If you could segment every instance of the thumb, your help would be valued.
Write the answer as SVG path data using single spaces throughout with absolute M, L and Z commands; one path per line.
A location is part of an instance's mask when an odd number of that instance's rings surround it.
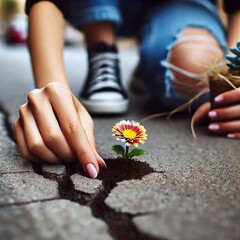
M 207 119 L 208 115 L 208 113 L 210 110 L 210 102 L 206 102 L 208 103 L 205 103 L 198 108 L 194 114 L 192 118 L 193 123 L 198 123 L 206 119 Z

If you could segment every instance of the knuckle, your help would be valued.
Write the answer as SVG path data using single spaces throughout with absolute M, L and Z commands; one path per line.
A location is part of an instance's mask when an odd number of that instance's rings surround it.
M 24 116 L 26 112 L 27 105 L 25 104 L 24 104 L 20 106 L 19 110 L 19 114 L 20 118 L 24 117 Z
M 27 98 L 28 101 L 32 106 L 36 106 L 38 101 L 38 94 L 35 93 L 37 92 L 32 91 L 28 93 Z
M 64 124 L 63 129 L 64 135 L 70 136 L 79 134 L 80 133 L 80 129 L 79 125 L 75 122 L 68 122 Z
M 43 139 L 46 144 L 51 144 L 49 143 L 56 142 L 59 138 L 59 134 L 56 133 L 52 131 L 50 131 L 46 134 L 43 134 Z
M 55 83 L 51 83 L 47 85 L 44 89 L 44 93 L 45 91 L 47 95 L 49 95 L 57 97 L 59 96 L 59 92 L 62 91 L 61 84 L 57 83 L 53 82 Z
M 28 143 L 28 148 L 30 151 L 31 152 L 35 154 L 38 154 L 41 150 L 43 146 L 43 142 L 41 141 L 30 141 L 32 142 Z

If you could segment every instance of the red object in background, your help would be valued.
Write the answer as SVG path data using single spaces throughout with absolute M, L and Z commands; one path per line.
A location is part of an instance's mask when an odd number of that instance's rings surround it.
M 6 42 L 9 44 L 22 44 L 26 43 L 27 39 L 27 18 L 23 15 L 15 15 L 11 20 L 7 28 L 6 33 Z

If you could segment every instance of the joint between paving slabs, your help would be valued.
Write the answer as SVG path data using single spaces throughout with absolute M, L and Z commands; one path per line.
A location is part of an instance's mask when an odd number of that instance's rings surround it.
M 78 166 L 77 170 L 70 165 L 66 165 L 67 172 L 65 176 L 60 177 L 56 174 L 43 172 L 41 164 L 32 164 L 33 170 L 36 174 L 40 175 L 47 179 L 55 181 L 58 183 L 58 187 L 60 198 L 55 198 L 40 200 L 35 200 L 12 204 L 7 204 L 1 205 L 1 207 L 18 206 L 28 204 L 30 203 L 43 202 L 61 199 L 65 199 L 90 207 L 92 212 L 93 216 L 102 220 L 106 223 L 108 227 L 109 233 L 114 239 L 118 240 L 122 239 L 129 240 L 160 240 L 159 238 L 155 238 L 147 235 L 138 231 L 134 225 L 132 221 L 133 217 L 140 215 L 138 214 L 132 214 L 117 212 L 116 210 L 112 209 L 106 205 L 104 201 L 113 188 L 117 185 L 117 183 L 125 180 L 136 179 L 141 179 L 144 175 L 134 178 L 128 177 L 114 181 L 110 182 L 104 180 L 104 172 L 99 179 L 103 181 L 103 187 L 95 194 L 87 194 L 83 192 L 75 190 L 73 184 L 71 183 L 70 176 L 76 173 L 85 176 L 85 174 Z M 15 142 L 14 132 L 9 117 L 10 113 L 6 111 L 2 105 L 0 105 L 0 111 L 3 115 L 3 119 L 4 123 L 3 127 L 5 127 L 8 137 Z M 153 172 L 158 172 L 153 170 L 146 174 Z M 112 169 L 111 171 L 116 171 L 117 169 Z M 110 161 L 114 161 L 111 158 Z M 110 169 L 106 170 L 110 171 Z
M 66 172 L 64 175 L 60 176 L 54 173 L 44 172 L 41 165 L 33 164 L 33 168 L 36 173 L 47 179 L 53 180 L 58 182 L 58 186 L 60 197 L 60 199 L 66 199 L 76 203 L 90 207 L 93 216 L 104 221 L 108 227 L 109 233 L 114 239 L 118 240 L 122 239 L 129 240 L 161 240 L 145 234 L 139 231 L 134 225 L 132 221 L 133 218 L 142 214 L 121 213 L 109 207 L 105 204 L 105 200 L 113 188 L 117 186 L 117 183 L 125 180 L 138 179 L 140 180 L 143 176 L 153 173 L 158 172 L 154 170 L 146 163 L 132 160 L 128 163 L 123 164 L 129 169 L 125 173 L 125 175 L 119 172 L 119 164 L 122 164 L 121 160 L 105 159 L 108 165 L 108 169 L 102 169 L 98 177 L 99 180 L 102 180 L 102 186 L 94 194 L 90 194 L 74 189 L 74 185 L 70 178 L 73 174 L 78 174 L 87 177 L 79 164 L 65 164 Z M 111 175 L 117 172 L 118 169 L 119 175 L 115 178 Z M 128 174 L 132 172 L 136 173 L 133 177 Z M 94 181 L 93 179 L 89 179 L 89 181 Z M 125 169 L 121 170 L 125 172 Z M 162 173 L 165 171 L 159 171 Z
M 35 200 L 28 201 L 15 203 L 4 204 L 0 204 L 0 208 L 8 207 L 17 206 L 21 206 L 33 203 L 49 202 L 50 201 L 58 200 L 58 198 L 48 198 L 50 199 Z

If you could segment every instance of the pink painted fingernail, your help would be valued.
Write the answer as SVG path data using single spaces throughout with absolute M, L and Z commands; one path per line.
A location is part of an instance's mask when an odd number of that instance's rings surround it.
M 208 130 L 218 130 L 220 128 L 218 124 L 210 124 L 208 128 L 210 129 Z
M 230 138 L 235 138 L 235 134 L 228 134 L 227 137 Z
M 96 178 L 98 174 L 98 173 L 95 167 L 92 163 L 88 163 L 86 166 L 86 170 L 90 177 L 92 178 Z
M 208 115 L 210 118 L 214 118 L 217 117 L 217 112 L 213 111 L 210 111 L 208 114 Z
M 224 98 L 222 98 L 224 97 L 220 95 L 220 96 L 215 97 L 214 101 L 217 102 L 222 102 Z

